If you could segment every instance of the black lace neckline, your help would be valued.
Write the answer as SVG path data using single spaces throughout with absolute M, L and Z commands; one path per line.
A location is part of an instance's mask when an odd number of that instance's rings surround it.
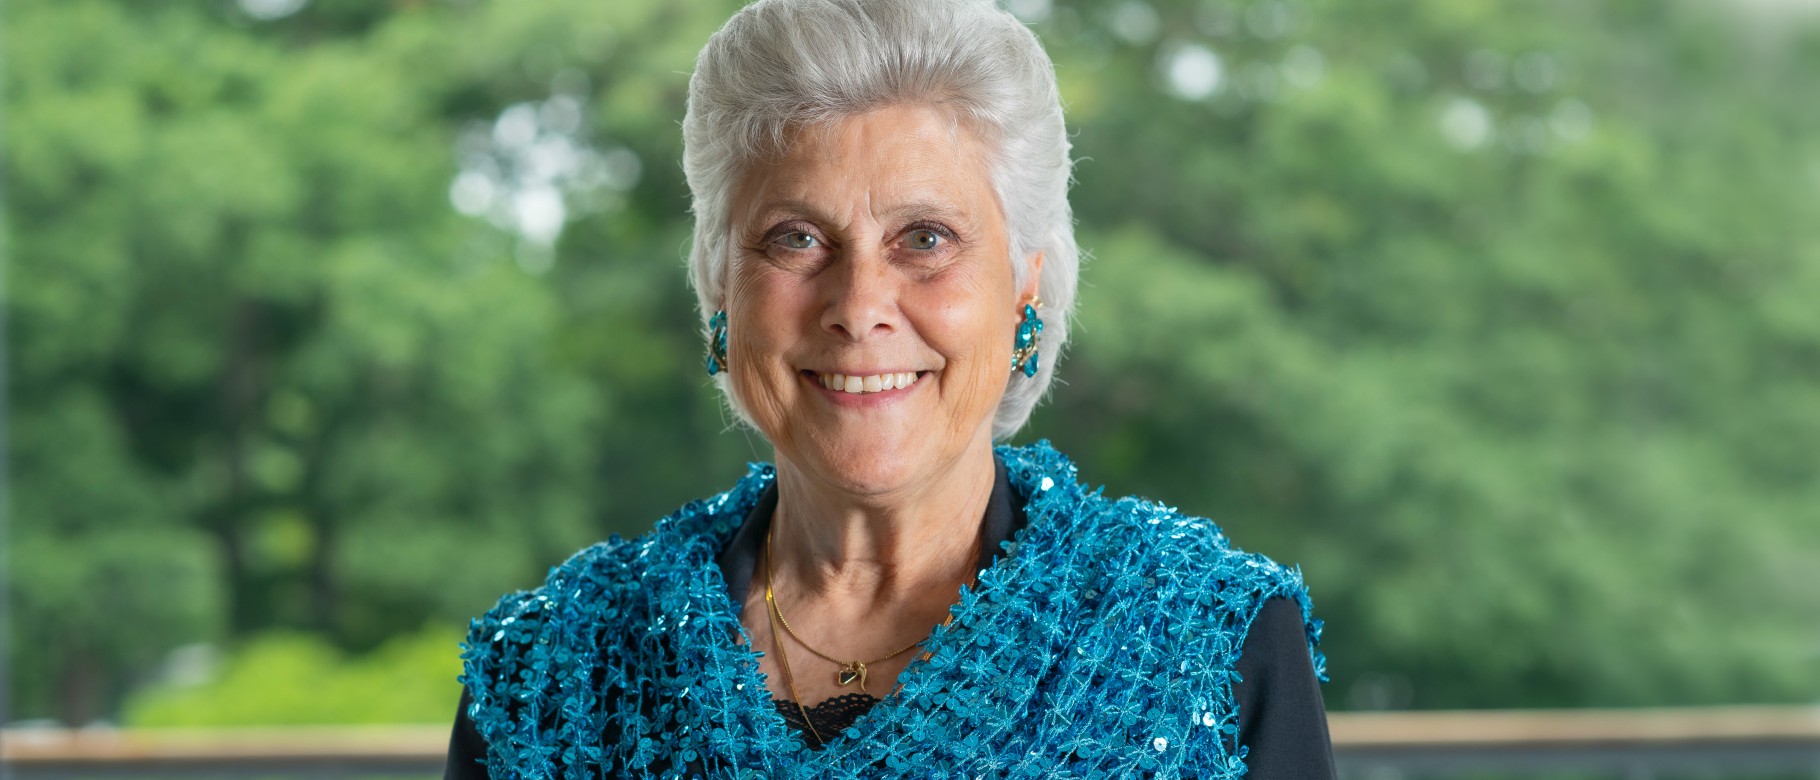
M 784 699 L 773 699 L 773 704 L 780 715 L 791 728 L 809 737 L 808 724 L 814 724 L 813 732 L 820 735 L 824 740 L 830 740 L 852 726 L 859 717 L 879 703 L 882 699 L 863 693 L 851 693 L 830 698 L 815 705 L 800 709 L 795 702 Z M 820 748 L 811 737 L 809 743 L 811 747 Z M 803 717 L 805 709 L 809 718 L 806 722 Z

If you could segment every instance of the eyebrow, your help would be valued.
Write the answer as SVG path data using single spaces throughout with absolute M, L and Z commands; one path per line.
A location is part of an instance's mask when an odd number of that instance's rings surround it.
M 896 220 L 908 221 L 922 219 L 938 220 L 957 223 L 970 229 L 975 222 L 968 214 L 948 203 L 931 200 L 918 200 L 897 205 L 879 214 L 879 218 L 888 222 Z M 751 212 L 755 217 L 753 221 L 754 226 L 787 214 L 796 214 L 813 221 L 825 223 L 836 221 L 832 216 L 809 202 L 797 199 L 785 199 L 767 203 Z
M 760 223 L 768 222 L 776 217 L 788 214 L 794 214 L 809 218 L 811 221 L 824 222 L 831 221 L 829 215 L 806 201 L 790 199 L 766 203 L 750 212 L 753 216 L 753 226 L 758 227 Z

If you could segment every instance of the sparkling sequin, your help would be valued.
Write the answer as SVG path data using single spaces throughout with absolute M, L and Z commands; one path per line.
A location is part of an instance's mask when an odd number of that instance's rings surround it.
M 778 715 L 715 559 L 775 474 L 759 464 L 728 493 L 686 505 L 638 540 L 610 539 L 554 568 L 542 590 L 509 595 L 470 627 L 461 679 L 474 699 L 471 715 L 488 746 L 489 773 L 496 779 L 701 776 L 705 777 L 850 778 L 926 775 L 930 767 L 995 777 L 1103 777 L 1152 776 L 1238 778 L 1245 772 L 1232 691 L 1233 672 L 1249 623 L 1267 598 L 1284 595 L 1300 603 L 1316 671 L 1324 677 L 1315 621 L 1298 571 L 1231 548 L 1211 522 L 1187 521 L 1171 508 L 1133 499 L 1110 499 L 1079 484 L 1073 464 L 1045 443 L 1000 450 L 1030 522 L 953 608 L 953 622 L 932 632 L 921 657 L 899 678 L 902 689 L 869 710 L 821 751 L 813 750 Z

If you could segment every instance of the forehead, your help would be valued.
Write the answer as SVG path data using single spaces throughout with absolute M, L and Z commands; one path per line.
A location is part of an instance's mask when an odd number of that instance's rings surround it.
M 785 204 L 811 207 L 832 217 L 878 216 L 909 204 L 940 205 L 979 221 L 998 221 L 998 205 L 990 184 L 987 147 L 975 132 L 941 108 L 917 104 L 900 104 L 820 125 L 798 129 L 789 135 L 781 152 L 753 164 L 742 178 L 735 218 L 757 219 Z

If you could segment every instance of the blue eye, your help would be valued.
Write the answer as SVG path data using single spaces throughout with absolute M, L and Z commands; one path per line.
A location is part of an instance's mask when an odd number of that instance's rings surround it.
M 910 232 L 906 238 L 906 243 L 910 248 L 920 250 L 931 250 L 937 247 L 943 239 L 941 235 L 932 230 L 926 229 L 918 229 Z
M 794 231 L 784 234 L 778 238 L 778 242 L 787 249 L 804 250 L 814 248 L 817 244 L 817 240 L 813 235 L 800 231 Z

